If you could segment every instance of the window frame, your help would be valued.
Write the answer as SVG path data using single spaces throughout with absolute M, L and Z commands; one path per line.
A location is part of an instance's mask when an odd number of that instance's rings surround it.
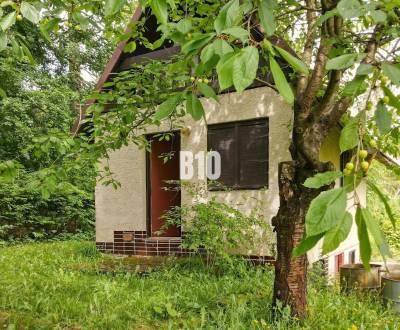
M 235 166 L 234 171 L 234 178 L 235 184 L 232 186 L 223 186 L 223 187 L 208 185 L 208 191 L 220 191 L 243 190 L 260 190 L 269 188 L 269 148 L 269 117 L 259 117 L 257 118 L 249 119 L 219 123 L 211 124 L 207 125 L 207 152 L 212 150 L 210 148 L 210 144 L 209 131 L 227 128 L 233 128 L 234 130 L 235 147 L 234 154 L 234 162 Z M 246 185 L 242 184 L 239 184 L 240 166 L 240 140 L 239 127 L 243 125 L 244 126 L 251 123 L 256 124 L 262 123 L 266 125 L 267 133 L 267 139 L 266 143 L 267 151 L 267 160 L 266 183 L 261 185 L 262 184 L 250 184 Z M 207 179 L 208 184 L 211 181 Z
M 351 264 L 355 264 L 356 262 L 356 250 L 354 249 L 348 252 L 348 263 Z

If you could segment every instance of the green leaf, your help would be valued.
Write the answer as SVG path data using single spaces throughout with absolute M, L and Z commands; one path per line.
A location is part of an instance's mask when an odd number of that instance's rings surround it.
M 20 168 L 22 168 L 21 164 L 18 163 L 14 161 L 6 161 L 0 162 L 0 177 L 3 181 L 10 182 L 14 180 L 17 175 Z
M 42 188 L 41 186 L 41 190 L 40 188 L 42 198 L 45 200 L 49 199 L 50 195 L 50 193 L 48 189 L 44 186 Z
M 273 56 L 277 56 L 277 53 L 272 44 L 269 40 L 265 39 L 264 39 L 262 43 L 262 48 L 268 53 Z
M 0 89 L 0 98 L 6 98 L 7 96 L 6 92 L 1 88 Z
M 14 54 L 17 58 L 22 59 L 24 54 L 23 53 L 22 49 L 16 39 L 17 38 L 12 38 L 10 41 L 12 48 Z
M 329 172 L 319 173 L 312 177 L 306 179 L 303 185 L 308 188 L 314 188 L 316 189 L 327 185 L 333 182 L 337 179 L 343 176 L 341 171 L 327 171 Z
M 247 42 L 249 38 L 249 34 L 248 31 L 240 27 L 232 27 L 222 31 L 222 34 L 225 34 L 233 36 L 233 37 L 242 41 L 242 43 L 246 43 Z
M 322 248 L 322 254 L 325 255 L 335 250 L 339 247 L 340 243 L 344 241 L 348 236 L 350 232 L 352 225 L 352 216 L 349 212 L 345 212 L 343 217 L 335 227 L 326 232 Z
M 337 8 L 334 9 L 329 11 L 328 11 L 322 15 L 318 17 L 318 18 L 315 23 L 316 26 L 320 26 L 326 21 L 330 18 L 331 18 L 338 15 L 339 14 Z
M 171 9 L 175 10 L 176 8 L 175 0 L 167 0 L 168 5 L 172 8 Z
M 233 48 L 224 40 L 220 39 L 215 39 L 212 43 L 204 47 L 200 55 L 201 62 L 205 64 L 209 62 L 214 62 L 214 60 L 218 61 L 218 57 L 222 57 L 227 54 L 230 53 L 234 52 Z
M 283 72 L 278 64 L 272 56 L 269 57 L 270 67 L 274 80 L 275 84 L 280 94 L 290 105 L 293 105 L 294 101 L 294 95 L 292 90 Z
M 216 54 L 221 57 L 229 53 L 235 52 L 234 51 L 230 44 L 228 43 L 224 40 L 220 39 L 216 39 L 212 44 L 213 49 L 215 54 Z
M 389 97 L 389 101 L 388 105 L 389 105 L 396 108 L 396 109 L 400 110 L 400 97 L 395 95 L 390 89 L 384 86 L 380 87 L 382 88 L 385 94 L 385 95 Z
M 380 134 L 384 135 L 388 133 L 391 129 L 392 117 L 386 106 L 382 102 L 378 103 L 377 108 L 375 112 L 375 120 L 380 133 Z
M 212 98 L 218 102 L 218 98 L 213 88 L 208 85 L 204 83 L 198 83 L 197 85 L 202 94 L 207 98 Z
M 201 61 L 202 63 L 206 63 L 212 59 L 215 54 L 213 46 L 213 44 L 210 44 L 208 45 L 202 49 L 200 56 Z
M 6 49 L 8 43 L 8 39 L 6 33 L 5 33 L 1 31 L 0 32 L 0 51 L 4 50 L 5 49 Z
M 365 269 L 369 271 L 370 269 L 371 251 L 371 247 L 368 234 L 367 228 L 365 222 L 362 215 L 361 208 L 357 207 L 355 218 L 357 226 L 359 243 L 360 243 L 360 256 L 363 263 Z
M 358 135 L 359 121 L 359 117 L 357 116 L 351 118 L 342 130 L 340 135 L 339 144 L 341 152 L 342 153 L 345 151 L 355 148 L 357 146 L 359 138 Z
M 259 0 L 257 1 L 258 5 L 258 13 L 261 24 L 261 25 L 264 29 L 267 36 L 269 36 L 273 35 L 276 29 L 276 25 L 274 16 L 273 11 L 275 8 L 277 4 L 275 0 Z
M 54 30 L 58 25 L 60 21 L 60 19 L 59 18 L 55 18 L 45 22 L 47 21 L 43 21 L 40 25 L 39 28 L 42 34 L 49 43 L 53 42 L 52 41 L 50 37 L 50 32 L 54 31 Z
M 291 6 L 301 7 L 301 3 L 297 2 L 299 1 L 293 0 L 287 0 L 287 3 Z
M 129 42 L 129 43 L 125 45 L 124 50 L 125 53 L 133 53 L 136 49 L 136 42 L 134 41 L 133 41 Z
M 240 11 L 239 0 L 231 0 L 226 4 L 222 7 L 217 17 L 214 22 L 214 26 L 215 30 L 218 34 L 221 34 L 223 30 L 224 30 L 233 26 L 240 21 L 240 17 L 241 15 Z
M 86 31 L 90 24 L 90 22 L 89 18 L 85 16 L 79 11 L 75 11 L 72 15 L 73 19 Z
M 14 9 L 17 10 L 18 8 L 18 3 L 14 2 L 16 1 L 10 0 L 2 0 L 4 1 L 0 2 L 0 7 L 4 8 L 8 6 L 10 6 Z
M 390 250 L 383 233 L 380 228 L 379 223 L 372 215 L 368 209 L 366 208 L 361 208 L 361 213 L 366 225 L 368 231 L 374 239 L 375 242 L 384 260 L 386 256 L 390 256 Z
M 242 2 L 242 3 L 240 7 L 241 12 L 242 11 L 244 15 L 248 13 L 253 9 L 253 5 L 252 0 L 245 0 L 243 1 Z
M 125 5 L 126 1 L 127 0 L 106 0 L 104 10 L 105 16 L 110 16 L 116 14 L 117 12 L 121 10 L 121 8 Z M 155 1 L 152 2 L 156 2 L 156 0 Z
M 371 9 L 370 14 L 372 18 L 375 23 L 382 23 L 386 22 L 387 16 L 385 12 L 381 10 L 372 10 Z
M 366 75 L 359 75 L 361 76 L 356 76 L 354 79 L 347 83 L 346 84 L 343 90 L 342 95 L 345 96 L 353 97 L 353 98 L 365 92 L 367 88 L 367 84 L 365 81 L 367 77 Z
M 232 86 L 233 84 L 233 77 L 232 79 L 233 71 L 233 64 L 236 57 L 237 53 L 228 53 L 221 58 L 216 67 L 220 89 L 223 90 Z
M 199 121 L 203 116 L 204 118 L 205 114 L 203 106 L 201 102 L 196 95 L 192 94 L 188 94 L 187 97 L 186 109 L 188 113 L 192 116 L 194 120 Z
M 372 181 L 368 180 L 367 183 L 368 185 L 372 190 L 379 198 L 384 205 L 386 212 L 394 228 L 396 228 L 396 221 L 392 210 L 390 206 L 387 198 L 384 194 Z
M 214 33 L 210 33 L 206 34 L 201 34 L 197 36 L 193 39 L 185 43 L 182 47 L 182 52 L 187 55 L 193 53 L 207 44 L 215 35 Z
M 169 117 L 176 109 L 177 106 L 181 99 L 181 95 L 175 95 L 169 98 L 161 104 L 160 105 L 157 110 L 154 117 L 155 120 L 160 121 L 165 118 Z
M 346 202 L 347 196 L 345 190 L 342 188 L 338 188 L 322 192 L 312 201 L 308 210 L 305 221 L 306 223 L 306 231 L 308 236 L 314 236 L 327 231 L 335 227 L 343 217 L 346 211 Z
M 355 62 L 359 55 L 355 54 L 344 54 L 346 55 L 341 55 L 337 57 L 328 60 L 326 65 L 326 69 L 329 70 L 340 70 L 345 69 L 352 66 Z
M 38 11 L 34 6 L 29 3 L 25 1 L 24 0 L 21 4 L 21 12 L 23 16 L 34 24 L 36 24 L 38 23 L 40 19 L 40 15 Z
M 357 75 L 368 75 L 372 73 L 374 68 L 371 64 L 370 64 L 361 63 L 357 69 L 356 74 Z
M 287 62 L 292 66 L 295 71 L 303 73 L 306 75 L 310 74 L 309 73 L 307 66 L 299 59 L 291 54 L 285 50 L 279 47 L 275 46 L 275 48 L 286 61 Z
M 35 63 L 35 61 L 32 54 L 31 53 L 27 46 L 23 43 L 21 43 L 20 46 L 23 52 L 23 55 L 27 57 L 30 63 L 33 64 Z
M 0 26 L 3 31 L 5 31 L 13 25 L 14 25 L 16 21 L 16 17 L 17 15 L 15 11 L 14 11 L 5 16 L 1 18 L 0 22 Z
M 400 85 L 400 69 L 399 65 L 391 64 L 387 63 L 383 63 L 382 66 L 383 73 L 395 84 L 398 85 Z
M 168 8 L 166 0 L 153 0 L 151 3 L 151 8 L 153 13 L 156 17 L 159 23 L 163 24 L 167 24 L 168 20 Z
M 242 49 L 241 50 L 234 60 L 233 65 L 232 77 L 234 86 L 238 93 L 240 93 L 253 83 L 257 73 L 259 61 L 259 56 L 257 48 L 251 46 Z
M 362 8 L 360 2 L 357 0 L 342 0 L 338 3 L 337 8 L 340 15 L 341 16 L 346 19 L 354 17 L 358 17 L 362 15 Z
M 364 174 L 362 172 L 358 171 L 359 172 L 354 172 L 350 175 L 345 176 L 343 177 L 344 187 L 347 193 L 351 193 L 353 191 L 360 185 L 364 178 Z
M 176 27 L 178 31 L 184 34 L 187 34 L 192 28 L 192 24 L 190 20 L 186 18 L 182 18 L 176 25 Z
M 292 254 L 292 258 L 294 258 L 302 255 L 314 247 L 323 236 L 325 234 L 323 233 L 314 236 L 310 236 L 303 238 L 299 245 L 294 248 Z

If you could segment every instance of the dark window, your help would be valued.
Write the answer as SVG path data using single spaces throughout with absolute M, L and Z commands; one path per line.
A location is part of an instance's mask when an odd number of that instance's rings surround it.
M 268 119 L 258 119 L 256 120 L 210 125 L 208 128 L 208 150 L 219 151 L 221 158 L 221 175 L 217 182 L 225 187 L 235 189 L 259 189 L 268 186 Z M 216 190 L 214 187 L 209 189 Z
M 351 264 L 355 264 L 356 258 L 356 252 L 357 251 L 353 250 L 349 252 L 348 257 L 348 263 Z

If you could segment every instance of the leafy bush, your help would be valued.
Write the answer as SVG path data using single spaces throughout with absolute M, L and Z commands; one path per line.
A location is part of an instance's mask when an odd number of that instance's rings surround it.
M 235 254 L 246 254 L 247 251 L 253 251 L 264 245 L 271 253 L 273 241 L 270 227 L 264 217 L 260 206 L 254 207 L 249 215 L 247 215 L 241 212 L 235 207 L 219 201 L 216 195 L 210 195 L 207 190 L 193 184 L 189 189 L 191 195 L 195 198 L 195 202 L 191 205 L 187 205 L 175 207 L 168 212 L 164 217 L 166 221 L 165 228 L 174 225 L 181 226 L 184 233 L 182 246 L 195 252 L 205 252 L 207 257 L 207 265 L 210 261 L 231 264 L 235 258 Z
M 400 213 L 400 178 L 394 173 L 389 170 L 383 165 L 375 161 L 369 172 L 369 177 L 379 188 L 384 194 L 390 198 L 389 203 L 393 211 L 395 219 L 399 219 Z M 400 257 L 400 231 L 399 227 L 400 225 L 398 222 L 395 231 L 388 217 L 384 207 L 377 195 L 372 191 L 368 189 L 367 196 L 367 202 L 371 209 L 374 217 L 378 219 L 387 238 L 390 248 L 395 256 Z
M 70 128 L 77 115 L 74 105 L 79 101 L 79 94 L 71 85 L 63 70 L 50 74 L 43 66 L 25 66 L 12 58 L 5 61 L 0 61 L 0 87 L 6 91 L 7 97 L 0 99 L 0 243 L 27 240 L 62 239 L 77 235 L 87 239 L 93 235 L 94 212 L 93 207 L 94 170 L 89 166 L 78 164 L 69 167 L 69 171 L 63 171 L 62 165 L 68 161 L 67 153 L 70 149 L 65 148 L 65 144 L 71 144 Z M 45 170 L 51 165 L 63 178 L 57 181 Z M 50 62 L 55 71 L 55 60 L 53 56 Z
M 0 241 L 7 242 L 26 240 L 38 240 L 60 238 L 66 238 L 72 234 L 85 233 L 86 235 L 93 232 L 94 222 L 93 195 L 84 191 L 76 190 L 72 191 L 63 187 L 65 189 L 58 189 L 49 198 L 45 198 L 37 187 L 30 184 L 30 175 L 22 173 L 17 180 L 10 182 L 6 182 L 2 181 L 0 185 Z

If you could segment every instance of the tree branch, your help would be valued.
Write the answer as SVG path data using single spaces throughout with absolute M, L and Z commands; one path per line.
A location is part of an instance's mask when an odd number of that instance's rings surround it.
M 323 36 L 317 53 L 315 66 L 312 74 L 310 78 L 303 96 L 299 99 L 300 107 L 301 112 L 298 119 L 301 121 L 307 119 L 311 111 L 314 100 L 317 93 L 321 85 L 324 78 L 325 72 L 325 68 L 328 57 L 329 50 L 331 49 L 331 45 L 327 42 L 327 38 Z
M 310 66 L 312 57 L 312 51 L 314 46 L 316 30 L 314 25 L 316 21 L 316 11 L 315 13 L 316 7 L 315 0 L 306 0 L 307 11 L 306 16 L 308 29 L 307 32 L 306 40 L 301 58 L 308 68 Z M 298 78 L 297 87 L 297 97 L 300 98 L 304 92 L 307 85 L 308 80 L 306 75 L 301 73 Z
M 315 114 L 319 114 L 322 110 L 331 109 L 334 105 L 336 101 L 338 95 L 338 91 L 340 84 L 342 76 L 343 70 L 333 70 L 330 74 L 330 76 L 326 91 L 320 104 L 317 111 L 316 110 Z
M 321 105 L 320 112 L 319 116 L 322 121 L 331 126 L 333 124 L 339 122 L 342 116 L 347 110 L 349 106 L 353 103 L 353 98 L 347 96 L 342 98 L 335 104 L 329 103 L 324 106 Z M 382 27 L 378 24 L 375 28 L 374 33 L 368 43 L 366 47 L 366 56 L 362 62 L 366 64 L 372 64 L 376 63 L 375 58 L 380 42 L 378 35 L 380 32 Z

